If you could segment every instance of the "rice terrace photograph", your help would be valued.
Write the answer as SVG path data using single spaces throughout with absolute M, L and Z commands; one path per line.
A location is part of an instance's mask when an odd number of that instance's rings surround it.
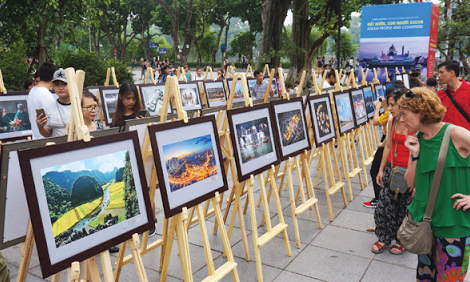
M 263 118 L 254 120 L 241 123 L 236 125 L 236 130 L 238 141 L 238 146 L 242 161 L 243 164 L 250 161 L 261 157 L 273 152 L 273 148 L 271 140 L 271 135 L 268 121 L 267 116 Z
M 283 147 L 291 145 L 306 139 L 304 128 L 304 126 L 301 115 L 302 115 L 301 111 L 297 108 L 296 110 L 278 113 L 278 121 L 282 143 Z
M 56 246 L 57 248 L 124 221 L 140 214 L 140 212 L 129 153 L 129 151 L 125 150 L 88 159 L 41 169 L 41 174 Z
M 163 157 L 168 175 L 168 178 L 170 186 L 170 191 L 173 192 L 216 175 L 219 173 L 214 153 L 214 145 L 210 134 L 162 146 L 163 153 Z

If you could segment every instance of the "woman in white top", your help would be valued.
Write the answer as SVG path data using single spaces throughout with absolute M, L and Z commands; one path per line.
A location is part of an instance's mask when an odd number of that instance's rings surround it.
M 60 97 L 56 100 L 54 100 L 45 105 L 44 111 L 46 115 L 42 114 L 37 117 L 36 121 L 40 133 L 45 137 L 56 137 L 65 135 L 66 130 L 66 126 L 70 119 L 71 111 L 71 104 L 67 82 L 64 70 L 60 69 L 55 72 L 53 78 L 53 86 L 54 92 Z

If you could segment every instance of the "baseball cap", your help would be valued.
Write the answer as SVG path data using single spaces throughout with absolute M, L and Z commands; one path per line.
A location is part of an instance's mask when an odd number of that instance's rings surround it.
M 65 71 L 62 69 L 58 69 L 60 70 L 55 71 L 53 76 L 53 80 L 52 80 L 53 82 L 58 80 L 67 83 L 66 74 L 65 76 Z

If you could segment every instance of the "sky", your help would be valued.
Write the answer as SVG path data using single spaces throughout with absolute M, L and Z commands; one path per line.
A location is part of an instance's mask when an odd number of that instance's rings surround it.
M 116 153 L 108 154 L 96 157 L 74 162 L 47 168 L 41 170 L 42 175 L 43 175 L 50 171 L 56 171 L 61 172 L 67 170 L 74 172 L 85 170 L 98 170 L 103 173 L 105 173 L 114 170 L 115 167 L 119 168 L 124 167 L 125 158 L 125 154 L 127 150 L 123 151 L 117 152 Z
M 162 146 L 165 162 L 174 157 L 180 157 L 185 156 L 191 153 L 200 152 L 212 148 L 212 141 L 210 133 L 209 135 L 206 135 L 174 143 Z

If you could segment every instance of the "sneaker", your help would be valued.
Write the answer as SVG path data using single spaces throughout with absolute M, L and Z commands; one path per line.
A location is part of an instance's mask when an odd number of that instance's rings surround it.
M 158 220 L 155 220 L 155 224 L 153 228 L 149 230 L 149 235 L 147 236 L 152 237 L 156 235 L 157 221 Z
M 364 202 L 363 205 L 364 207 L 375 208 L 376 208 L 377 204 L 377 201 L 371 201 L 367 202 Z

